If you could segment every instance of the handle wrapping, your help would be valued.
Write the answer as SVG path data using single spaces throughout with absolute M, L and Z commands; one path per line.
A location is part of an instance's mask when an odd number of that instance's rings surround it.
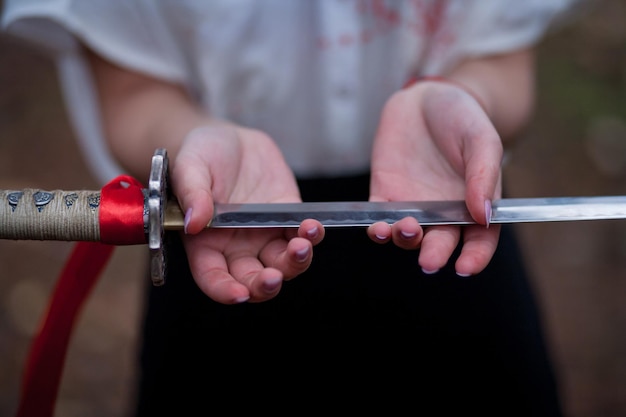
M 18 191 L 0 190 L 0 239 L 27 240 L 93 241 L 100 241 L 99 211 L 100 207 L 100 191 L 64 191 L 60 190 L 46 191 L 35 189 L 24 189 Z

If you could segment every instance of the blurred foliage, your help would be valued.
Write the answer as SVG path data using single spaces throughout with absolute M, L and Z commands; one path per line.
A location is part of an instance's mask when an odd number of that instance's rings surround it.
M 568 124 L 570 130 L 583 129 L 589 120 L 599 117 L 611 116 L 626 119 L 626 24 L 626 3 L 622 0 L 597 0 L 576 16 L 575 20 L 546 37 L 538 50 L 538 93 L 541 99 L 539 106 L 540 111 L 549 113 L 551 117 L 560 119 Z

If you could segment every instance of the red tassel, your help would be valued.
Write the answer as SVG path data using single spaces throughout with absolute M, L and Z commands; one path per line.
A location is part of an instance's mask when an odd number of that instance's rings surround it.
M 61 379 L 68 344 L 78 313 L 100 274 L 113 252 L 115 246 L 94 242 L 77 242 L 54 290 L 43 325 L 31 346 L 24 373 L 21 391 L 21 396 L 16 417 L 53 417 L 55 403 Z
M 103 243 L 95 242 L 77 242 L 59 278 L 52 294 L 46 315 L 39 332 L 33 342 L 26 362 L 21 389 L 21 394 L 16 417 L 49 417 L 53 416 L 68 346 L 73 328 L 83 304 L 111 256 L 116 244 L 134 244 L 145 243 L 144 223 L 143 219 L 144 199 L 140 183 L 129 176 L 119 176 L 104 186 L 101 193 L 100 212 L 100 232 Z

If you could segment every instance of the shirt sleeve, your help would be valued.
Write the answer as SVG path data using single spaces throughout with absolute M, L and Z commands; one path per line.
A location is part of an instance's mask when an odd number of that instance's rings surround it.
M 561 27 L 581 14 L 584 5 L 589 4 L 589 0 L 449 0 L 446 18 L 431 37 L 430 44 L 421 69 L 422 75 L 447 73 L 465 59 L 505 53 L 534 46 L 544 38 L 547 33 Z
M 90 170 L 97 181 L 104 184 L 124 171 L 112 155 L 104 136 L 92 74 L 82 51 L 81 43 L 120 66 L 172 82 L 183 83 L 185 70 L 178 52 L 169 38 L 169 34 L 152 3 L 121 0 L 6 0 L 2 14 L 1 27 L 3 31 L 33 44 L 49 54 L 56 65 L 58 78 L 70 122 L 76 134 L 77 143 Z
M 458 41 L 458 53 L 467 56 L 477 56 L 501 53 L 532 46 L 541 40 L 547 33 L 571 20 L 586 0 L 525 0 L 521 1 L 485 0 L 476 2 L 464 24 L 465 28 L 462 39 Z
M 2 26 L 5 31 L 36 43 L 54 53 L 77 51 L 77 47 L 82 43 L 118 65 L 170 81 L 179 82 L 184 79 L 185 68 L 181 57 L 170 38 L 171 35 L 162 21 L 156 7 L 152 6 L 152 2 L 139 2 L 120 0 L 7 0 L 2 18 Z

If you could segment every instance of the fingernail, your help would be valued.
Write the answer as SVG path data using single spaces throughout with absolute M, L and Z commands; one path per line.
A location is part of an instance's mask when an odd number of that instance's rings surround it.
M 466 278 L 471 276 L 471 274 L 467 273 L 462 273 L 456 272 L 456 273 L 459 277 Z
M 439 270 L 440 269 L 436 269 L 430 270 L 422 268 L 422 272 L 425 274 L 430 275 L 437 273 Z
M 486 199 L 484 205 L 485 209 L 485 213 L 486 227 L 488 228 L 490 224 L 492 215 L 492 204 L 490 199 Z
M 269 279 L 268 279 L 263 282 L 263 289 L 269 292 L 275 291 L 282 283 L 282 278 L 280 277 L 274 277 Z
M 318 233 L 318 231 L 317 227 L 313 227 L 315 228 L 308 229 L 306 232 L 306 233 L 309 238 L 313 238 L 317 237 Z
M 402 230 L 401 235 L 404 239 L 410 240 L 408 239 L 413 239 L 416 235 L 416 233 L 411 233 L 403 231 Z
M 296 259 L 301 262 L 305 261 L 308 257 L 309 253 L 309 248 L 307 247 L 303 249 L 296 252 Z
M 184 219 L 184 233 L 187 234 L 188 228 L 188 226 L 191 220 L 192 210 L 192 208 L 190 208 L 186 211 Z
M 238 304 L 243 303 L 248 301 L 250 297 L 248 296 L 244 297 L 240 297 L 235 299 L 234 302 Z
M 377 239 L 382 241 L 387 239 L 387 237 L 385 236 L 380 235 L 376 234 L 375 236 Z

